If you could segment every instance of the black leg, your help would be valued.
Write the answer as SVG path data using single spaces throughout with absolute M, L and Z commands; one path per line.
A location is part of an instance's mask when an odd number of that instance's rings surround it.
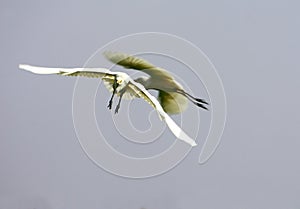
M 117 105 L 115 109 L 115 114 L 118 113 L 118 109 L 119 110 L 122 98 L 127 89 L 128 85 L 128 84 L 121 90 L 120 95 L 120 97 Z
M 193 104 L 197 105 L 197 106 L 207 110 L 209 109 L 203 105 L 209 105 L 209 103 L 202 99 L 198 98 L 195 97 L 180 89 L 176 91 L 178 92 L 176 93 L 179 93 L 183 95 L 190 100 Z
M 109 103 L 107 107 L 110 109 L 112 108 L 112 106 L 113 98 L 116 92 L 116 90 L 119 84 L 117 82 L 117 77 L 115 74 L 115 77 L 113 85 L 113 93 L 110 100 L 109 99 Z
M 120 106 L 122 98 L 122 97 L 125 92 L 122 92 L 120 95 L 118 103 L 115 109 L 115 114 L 118 113 L 119 108 L 120 110 Z

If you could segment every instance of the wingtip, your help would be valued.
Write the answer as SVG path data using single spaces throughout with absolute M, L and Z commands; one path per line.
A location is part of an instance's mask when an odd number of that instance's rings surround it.
M 109 54 L 110 52 L 110 51 L 105 51 L 102 53 L 106 58 L 107 54 Z
M 194 142 L 190 145 L 193 147 L 197 146 L 197 144 L 198 143 Z
M 24 69 L 25 71 L 28 67 L 28 65 L 24 64 L 19 64 L 19 69 Z
M 26 64 L 19 64 L 19 69 L 25 70 L 33 73 L 38 73 L 37 67 L 38 69 L 38 67 L 33 66 Z
M 105 51 L 102 53 L 105 58 L 109 59 L 113 56 L 114 52 L 109 50 Z

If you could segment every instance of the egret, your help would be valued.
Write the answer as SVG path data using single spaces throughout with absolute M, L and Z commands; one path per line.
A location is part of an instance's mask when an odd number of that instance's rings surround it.
M 182 87 L 166 70 L 159 68 L 140 58 L 121 53 L 106 52 L 104 55 L 111 61 L 126 68 L 130 68 L 140 70 L 150 75 L 150 77 L 140 77 L 134 80 L 127 74 L 123 72 L 113 72 L 105 68 L 59 68 L 41 67 L 22 64 L 18 65 L 20 69 L 26 70 L 36 74 L 56 74 L 66 76 L 81 76 L 93 78 L 100 78 L 103 80 L 104 84 L 112 94 L 108 104 L 108 108 L 111 109 L 114 96 L 115 95 L 119 96 L 119 101 L 115 110 L 115 114 L 119 110 L 122 98 L 129 99 L 138 98 L 142 98 L 152 106 L 158 113 L 161 120 L 164 120 L 171 131 L 176 137 L 192 146 L 196 146 L 197 145 L 194 140 L 185 133 L 172 119 L 168 114 L 177 114 L 185 110 L 187 105 L 187 100 L 189 100 L 196 105 L 202 108 L 207 109 L 203 104 L 209 104 L 202 99 L 196 98 L 184 91 Z M 154 89 L 159 91 L 158 99 L 149 93 L 147 89 Z

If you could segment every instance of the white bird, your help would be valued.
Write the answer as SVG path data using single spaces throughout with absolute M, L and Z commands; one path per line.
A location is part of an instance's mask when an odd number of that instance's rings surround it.
M 161 119 L 164 120 L 171 131 L 177 138 L 193 146 L 197 145 L 194 140 L 187 135 L 171 118 L 167 113 L 174 114 L 182 112 L 187 107 L 187 99 L 191 101 L 198 106 L 207 109 L 203 104 L 209 104 L 201 99 L 196 98 L 185 92 L 179 83 L 177 83 L 171 75 L 165 70 L 154 66 L 142 59 L 121 53 L 113 53 L 109 52 L 104 55 L 113 62 L 128 68 L 137 69 L 149 74 L 150 78 L 141 77 L 135 80 L 132 79 L 128 74 L 121 72 L 113 72 L 105 68 L 56 68 L 42 67 L 20 64 L 19 68 L 38 74 L 57 74 L 67 76 L 83 76 L 93 78 L 101 78 L 108 89 L 112 92 L 112 96 L 107 107 L 111 110 L 113 98 L 115 94 L 120 97 L 114 113 L 117 113 L 120 107 L 121 100 L 123 97 L 128 99 L 137 98 L 142 98 L 150 104 L 158 113 Z M 159 91 L 158 101 L 154 96 L 149 93 L 146 89 L 155 89 Z

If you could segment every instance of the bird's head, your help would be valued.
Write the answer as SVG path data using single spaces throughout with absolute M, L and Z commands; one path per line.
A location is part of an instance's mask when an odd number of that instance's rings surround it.
M 121 78 L 117 78 L 117 82 L 118 84 L 122 84 L 123 83 L 123 79 Z
M 121 85 L 128 82 L 129 77 L 126 73 L 118 72 L 117 76 L 116 80 L 117 78 L 116 82 L 120 85 Z

